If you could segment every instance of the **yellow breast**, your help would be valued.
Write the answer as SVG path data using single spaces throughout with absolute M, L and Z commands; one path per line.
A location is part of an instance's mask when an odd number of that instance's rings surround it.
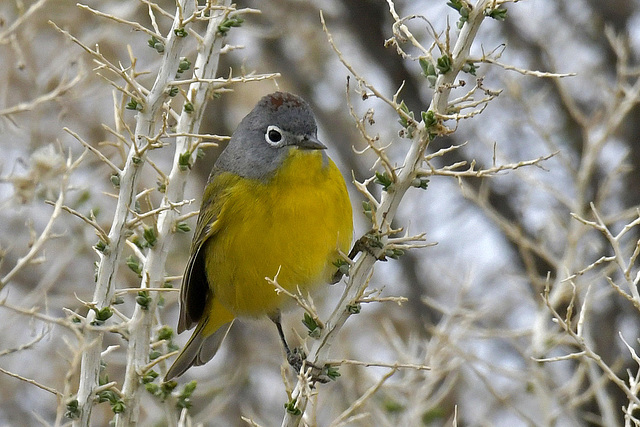
M 335 164 L 320 151 L 291 148 L 289 155 L 273 178 L 267 182 L 240 178 L 229 190 L 229 196 L 218 217 L 219 232 L 206 243 L 205 251 L 207 276 L 215 298 L 235 315 L 254 316 L 274 313 L 287 302 L 287 297 L 277 295 L 273 287 L 264 278 L 277 276 L 279 285 L 294 292 L 297 285 L 304 291 L 318 284 L 328 282 L 336 268 L 331 264 L 339 258 L 338 251 L 348 252 L 353 234 L 352 211 L 344 179 Z

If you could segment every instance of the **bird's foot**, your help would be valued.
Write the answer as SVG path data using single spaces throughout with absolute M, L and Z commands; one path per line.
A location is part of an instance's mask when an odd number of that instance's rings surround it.
M 287 361 L 291 367 L 295 370 L 296 373 L 300 373 L 301 370 L 310 368 L 310 376 L 312 383 L 328 383 L 332 378 L 328 373 L 328 367 L 319 367 L 306 360 L 306 353 L 300 348 L 294 348 L 294 350 L 287 353 Z

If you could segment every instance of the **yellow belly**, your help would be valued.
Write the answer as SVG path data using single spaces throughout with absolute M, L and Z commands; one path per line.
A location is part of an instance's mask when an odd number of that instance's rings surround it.
M 206 273 L 214 298 L 235 316 L 255 316 L 274 313 L 289 301 L 288 297 L 276 294 L 275 289 L 264 279 L 277 277 L 278 283 L 287 290 L 295 291 L 297 285 L 304 291 L 318 284 L 328 282 L 336 268 L 331 264 L 339 258 L 338 251 L 348 252 L 353 232 L 351 206 L 343 177 L 333 162 L 318 151 L 293 149 L 278 173 L 267 183 L 256 180 L 242 179 L 235 184 L 218 218 L 220 222 L 218 232 L 207 242 L 205 247 Z

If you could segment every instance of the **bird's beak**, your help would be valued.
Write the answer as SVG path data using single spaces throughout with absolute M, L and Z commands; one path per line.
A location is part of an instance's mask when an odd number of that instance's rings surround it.
M 297 146 L 303 149 L 318 150 L 327 149 L 327 147 L 314 136 L 305 136 L 299 140 Z

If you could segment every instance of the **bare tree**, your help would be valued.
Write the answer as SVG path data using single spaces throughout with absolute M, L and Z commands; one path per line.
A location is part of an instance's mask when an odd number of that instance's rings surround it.
M 196 425 L 638 425 L 640 366 L 638 350 L 640 295 L 637 170 L 638 40 L 632 29 L 640 11 L 634 3 L 517 2 L 497 0 L 315 2 L 293 1 L 231 3 L 224 1 L 131 2 L 96 1 L 76 6 L 49 0 L 0 4 L 0 124 L 3 153 L 0 176 L 0 314 L 4 323 L 0 352 L 0 423 L 58 425 L 141 424 Z M 346 276 L 323 296 L 290 294 L 300 307 L 285 315 L 285 329 L 296 332 L 309 363 L 297 376 L 289 369 L 271 326 L 253 321 L 237 322 L 218 356 L 204 367 L 191 370 L 177 382 L 160 382 L 167 364 L 185 338 L 174 336 L 178 283 L 184 267 L 198 198 L 214 157 L 232 129 L 259 97 L 275 88 L 289 89 L 309 100 L 319 118 L 321 139 L 328 143 L 351 186 L 357 229 L 355 255 L 336 267 Z M 311 363 L 330 383 L 315 384 Z

